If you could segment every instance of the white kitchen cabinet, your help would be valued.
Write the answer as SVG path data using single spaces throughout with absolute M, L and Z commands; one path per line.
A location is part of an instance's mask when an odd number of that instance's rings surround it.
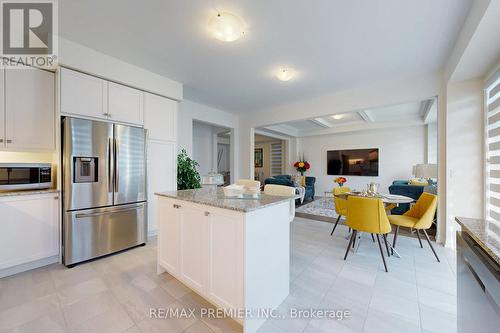
M 144 93 L 144 127 L 149 130 L 148 135 L 150 139 L 168 141 L 177 141 L 177 108 L 178 104 L 177 102 L 164 97 L 148 93 Z
M 60 92 L 61 114 L 79 115 L 94 118 L 107 119 L 108 110 L 107 107 L 107 81 L 96 77 L 64 68 L 60 68 Z
M 187 282 L 195 291 L 204 292 L 206 288 L 207 256 L 207 244 L 208 240 L 207 219 L 209 212 L 201 207 L 191 206 L 185 208 L 182 204 L 178 209 L 182 217 L 180 227 L 180 252 L 181 250 L 180 263 L 182 280 Z
M 154 193 L 164 191 L 175 191 L 177 187 L 176 180 L 176 154 L 177 148 L 175 142 L 165 142 L 149 140 L 147 146 L 147 166 L 148 170 L 147 174 L 148 180 L 148 235 L 155 235 L 157 232 L 157 201 Z
M 180 226 L 182 222 L 182 217 L 181 210 L 172 204 L 170 205 L 162 205 L 158 207 L 158 216 L 167 216 L 172 219 L 167 223 L 163 223 L 159 225 L 158 237 L 160 237 L 165 241 L 158 245 L 158 258 L 160 266 L 167 268 L 171 274 L 179 274 L 180 270 L 180 240 L 179 236 L 180 232 Z M 159 200 L 156 197 L 155 200 Z
M 55 78 L 53 73 L 35 68 L 29 67 L 24 68 L 8 69 L 5 70 L 5 87 L 4 91 L 5 97 L 5 128 L 3 138 L 5 138 L 5 147 L 10 150 L 46 150 L 50 151 L 55 150 Z
M 144 95 L 143 91 L 118 84 L 112 82 L 108 82 L 108 119 L 115 121 L 138 125 L 143 125 L 143 95 Z
M 236 308 L 243 304 L 242 295 L 241 291 L 243 288 L 242 278 L 243 274 L 243 265 L 242 261 L 243 255 L 243 217 L 235 214 L 229 214 L 221 210 L 210 209 L 207 222 L 208 229 L 207 232 L 207 257 L 209 270 L 208 271 L 208 279 L 206 282 L 206 292 L 210 299 L 216 300 L 216 303 L 228 308 Z
M 1 226 L 2 230 L 0 233 L 0 270 L 54 256 L 58 256 L 59 252 L 59 202 L 57 193 L 25 195 L 0 197 L 0 206 Z
M 158 235 L 158 275 L 165 270 L 212 303 L 223 309 L 245 309 L 249 310 L 277 308 L 289 294 L 290 274 L 290 225 L 291 213 L 295 204 L 293 198 L 279 198 L 276 202 L 247 210 L 241 210 L 242 203 L 237 200 L 227 200 L 222 207 L 214 207 L 222 203 L 212 194 L 200 190 L 193 193 L 174 194 L 170 193 L 157 196 L 158 204 L 158 220 L 160 231 Z M 266 318 L 247 318 L 235 317 L 244 327 L 244 332 L 252 333 L 258 330 Z
M 183 282 L 202 295 L 207 295 L 210 300 L 229 308 L 240 308 L 243 300 L 242 288 L 243 274 L 243 230 L 244 220 L 243 215 L 235 212 L 229 212 L 211 207 L 183 201 L 176 201 L 159 197 L 159 213 L 157 217 L 161 222 L 158 239 L 163 239 L 157 244 L 160 248 L 159 257 L 159 263 Z M 175 267 L 173 272 L 171 267 Z

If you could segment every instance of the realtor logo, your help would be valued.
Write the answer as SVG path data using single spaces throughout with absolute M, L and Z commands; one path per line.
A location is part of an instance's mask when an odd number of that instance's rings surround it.
M 57 31 L 57 0 L 33 0 L 0 1 L 0 17 L 2 21 L 0 25 L 1 31 L 0 53 L 1 65 L 10 68 L 18 68 L 22 69 L 26 66 L 34 66 L 49 69 L 55 69 L 57 66 L 57 52 L 58 48 Z
M 53 2 L 2 2 L 2 54 L 7 55 L 48 55 L 53 53 Z

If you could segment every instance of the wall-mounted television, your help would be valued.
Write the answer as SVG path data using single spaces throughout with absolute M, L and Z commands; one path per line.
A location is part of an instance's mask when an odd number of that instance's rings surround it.
M 327 174 L 330 175 L 353 176 L 378 176 L 379 172 L 378 168 L 379 164 L 379 148 L 370 148 L 368 149 L 335 150 L 327 150 Z

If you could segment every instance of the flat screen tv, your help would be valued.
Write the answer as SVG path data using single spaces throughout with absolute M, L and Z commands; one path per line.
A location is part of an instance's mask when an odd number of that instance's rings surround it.
M 369 149 L 336 150 L 331 150 L 327 151 L 327 175 L 352 176 L 378 176 L 378 172 L 379 152 L 378 148 L 371 148 Z

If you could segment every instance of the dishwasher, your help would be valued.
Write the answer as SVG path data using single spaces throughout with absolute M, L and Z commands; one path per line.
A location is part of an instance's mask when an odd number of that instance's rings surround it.
M 500 267 L 469 235 L 465 232 L 457 232 L 457 323 L 458 333 L 488 333 L 499 332 L 500 324 Z

